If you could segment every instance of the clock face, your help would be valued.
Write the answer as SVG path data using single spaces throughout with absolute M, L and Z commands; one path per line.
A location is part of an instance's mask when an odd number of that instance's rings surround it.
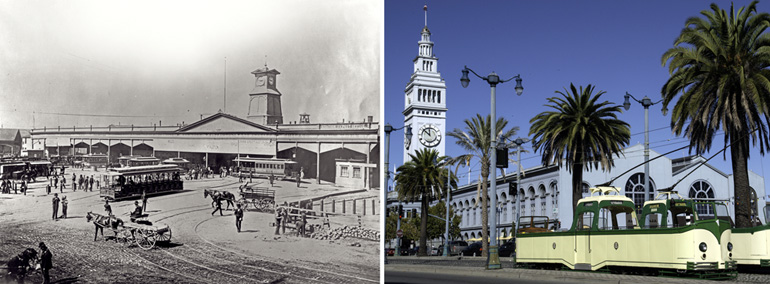
M 268 85 L 272 86 L 274 85 L 274 81 L 275 81 L 274 77 L 270 76 L 269 78 L 268 76 Z
M 421 127 L 419 133 L 419 139 L 422 144 L 427 147 L 433 147 L 439 144 L 441 140 L 441 134 L 440 130 L 436 127 L 430 124 L 426 124 Z
M 257 79 L 257 86 L 264 86 L 265 84 L 265 78 L 266 77 L 262 76 L 258 78 Z

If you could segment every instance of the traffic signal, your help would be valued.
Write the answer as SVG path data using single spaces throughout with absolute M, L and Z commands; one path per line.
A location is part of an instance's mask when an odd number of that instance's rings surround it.
M 398 218 L 401 219 L 402 219 L 404 215 L 403 212 L 403 207 L 404 206 L 400 205 L 398 207 Z
M 496 151 L 496 168 L 508 168 L 509 165 L 508 160 L 508 154 L 509 150 L 506 146 L 506 148 L 497 148 Z

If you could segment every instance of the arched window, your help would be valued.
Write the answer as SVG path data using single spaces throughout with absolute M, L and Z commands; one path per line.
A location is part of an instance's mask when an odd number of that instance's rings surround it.
M 698 199 L 714 199 L 714 192 L 712 187 L 707 181 L 703 180 L 697 180 L 690 186 L 689 193 L 689 198 Z M 701 206 L 695 205 L 699 215 L 714 215 L 713 210 L 711 206 Z
M 558 194 L 559 196 L 558 186 L 556 181 L 552 181 L 549 186 L 551 191 L 552 197 L 552 202 L 553 208 L 557 208 L 558 206 Z
M 644 198 L 645 190 L 644 186 L 645 184 L 645 177 L 644 173 L 634 173 L 627 181 L 625 187 L 625 195 L 634 201 L 634 203 L 637 209 L 637 214 L 641 214 L 641 210 L 645 201 L 645 196 Z M 656 186 L 653 180 L 654 179 L 650 179 L 650 191 L 648 200 L 653 200 Z
M 528 194 L 530 201 L 530 215 L 528 216 L 535 216 L 536 196 L 534 187 L 530 186 L 528 189 Z
M 540 216 L 547 216 L 546 213 L 546 190 L 544 185 L 542 183 L 538 188 L 540 200 L 540 210 L 541 208 Z

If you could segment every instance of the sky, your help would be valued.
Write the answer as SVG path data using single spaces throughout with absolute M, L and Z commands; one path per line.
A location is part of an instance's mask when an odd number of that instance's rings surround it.
M 250 72 L 265 65 L 280 72 L 277 79 L 278 90 L 282 93 L 284 122 L 298 121 L 300 112 L 310 114 L 311 122 L 364 121 L 367 116 L 381 117 L 379 98 L 381 83 L 382 2 L 342 0 L 336 1 L 67 1 L 15 1 L 1 0 L 0 6 L 0 126 L 8 128 L 106 126 L 110 124 L 167 125 L 193 122 L 222 110 L 246 118 L 250 91 L 254 88 L 255 78 Z
M 423 4 L 429 6 L 427 19 L 438 62 L 438 69 L 447 85 L 447 132 L 464 126 L 463 121 L 477 114 L 488 115 L 490 111 L 490 86 L 484 81 L 472 76 L 468 87 L 463 89 L 460 83 L 461 71 L 465 65 L 483 76 L 494 71 L 504 79 L 521 74 L 524 91 L 520 97 L 514 93 L 515 81 L 497 86 L 497 116 L 506 118 L 510 125 L 521 128 L 515 137 L 528 137 L 531 117 L 547 110 L 547 98 L 557 96 L 573 83 L 577 86 L 595 85 L 595 92 L 606 91 L 601 100 L 622 105 L 626 91 L 641 101 L 646 95 L 655 102 L 661 99 L 661 88 L 669 77 L 668 68 L 661 63 L 661 55 L 672 46 L 688 17 L 700 16 L 701 10 L 709 10 L 709 1 L 447 1 L 385 1 L 385 105 L 384 122 L 397 127 L 403 126 L 403 103 L 404 89 L 412 73 L 412 60 L 418 53 L 418 42 L 424 23 Z M 661 154 L 689 144 L 688 139 L 674 135 L 670 129 L 671 115 L 662 116 L 662 103 L 649 107 L 650 149 Z M 644 107 L 633 101 L 631 108 L 619 114 L 619 118 L 629 123 L 631 132 L 630 146 L 644 143 Z M 390 154 L 390 170 L 403 163 L 403 134 L 401 130 L 391 135 Z M 748 169 L 764 177 L 770 169 L 770 157 L 763 157 L 755 147 L 748 162 Z M 540 152 L 534 152 L 530 142 L 524 146 L 530 151 L 521 155 L 524 169 L 541 165 Z M 725 161 L 721 154 L 709 162 L 727 175 L 732 173 L 728 152 Z M 456 156 L 466 153 L 448 136 L 445 155 Z M 716 135 L 709 157 L 724 147 L 723 135 Z M 757 7 L 758 12 L 770 12 L 770 2 L 760 2 Z M 471 167 L 472 180 L 479 175 L 480 165 L 475 160 Z M 667 156 L 675 158 L 690 155 L 686 149 Z M 467 184 L 467 168 L 461 170 L 461 184 Z M 730 1 L 717 1 L 720 7 L 729 11 Z M 734 1 L 736 7 L 747 6 L 750 1 Z M 770 180 L 765 180 L 766 193 Z

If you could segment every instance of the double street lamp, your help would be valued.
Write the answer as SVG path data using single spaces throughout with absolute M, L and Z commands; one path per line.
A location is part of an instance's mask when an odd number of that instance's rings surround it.
M 652 194 L 650 186 L 649 167 L 649 107 L 656 104 L 662 102 L 662 99 L 658 101 L 653 103 L 651 99 L 646 96 L 641 100 L 637 99 L 627 92 L 626 91 L 625 100 L 623 106 L 625 110 L 629 110 L 631 105 L 630 98 L 639 103 L 644 107 L 645 111 L 645 128 L 644 133 L 645 137 L 644 152 L 644 170 L 645 186 L 644 201 L 647 201 L 651 199 L 650 196 Z M 668 110 L 665 105 L 661 110 L 664 117 Z
M 389 188 L 389 178 L 390 174 L 389 169 L 389 157 L 390 135 L 391 132 L 396 131 L 402 129 L 406 127 L 405 134 L 405 139 L 412 141 L 411 140 L 413 135 L 411 126 L 407 125 L 399 128 L 393 128 L 389 123 L 385 125 L 384 130 L 386 138 L 385 143 L 385 160 L 384 175 L 386 179 L 385 190 L 383 190 L 383 200 L 387 201 L 387 192 Z M 401 249 L 400 236 L 397 242 L 397 247 L 395 255 L 400 255 Z M 400 218 L 397 218 L 397 230 L 400 230 Z M 387 214 L 383 214 L 383 224 L 386 224 Z M 386 205 L 384 203 L 383 208 L 385 209 Z M 386 209 L 381 212 L 386 212 Z
M 496 88 L 497 84 L 504 83 L 516 79 L 516 83 L 515 90 L 517 95 L 521 95 L 523 91 L 520 74 L 505 80 L 501 80 L 499 76 L 493 72 L 486 76 L 481 76 L 471 69 L 466 66 L 462 71 L 461 84 L 465 89 L 469 84 L 470 80 L 467 74 L 472 73 L 477 77 L 489 83 L 491 90 L 491 112 L 490 117 L 491 125 L 490 129 L 491 143 L 491 155 L 490 160 L 493 164 L 496 160 L 497 139 L 496 126 Z M 487 207 L 482 210 L 488 210 L 491 214 L 491 218 L 490 223 L 492 228 L 490 230 L 493 236 L 489 236 L 489 245 L 487 269 L 501 269 L 501 265 L 499 259 L 498 249 L 496 237 L 497 217 L 496 210 L 489 211 Z M 496 208 L 497 200 L 496 168 L 492 167 L 491 187 L 493 191 L 491 195 L 491 205 L 493 209 Z
M 529 142 L 531 140 L 527 138 L 518 138 L 513 141 L 517 148 L 517 178 L 515 192 L 515 219 L 515 227 L 511 229 L 513 229 L 514 242 L 517 242 L 517 237 L 518 229 L 520 221 L 520 201 L 521 197 L 518 196 L 519 192 L 521 176 L 521 172 L 522 168 L 521 163 L 521 153 L 523 150 L 522 145 Z M 516 255 L 514 250 L 513 264 L 516 265 Z

